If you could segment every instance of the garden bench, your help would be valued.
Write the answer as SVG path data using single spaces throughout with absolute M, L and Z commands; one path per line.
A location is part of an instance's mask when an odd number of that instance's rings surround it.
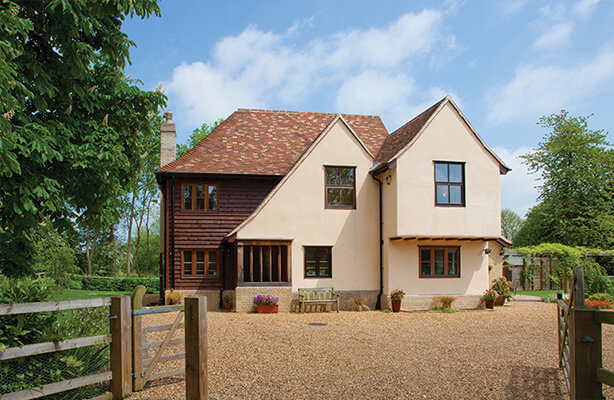
M 299 288 L 298 291 L 299 309 L 301 313 L 304 313 L 306 304 L 331 304 L 336 305 L 336 311 L 339 312 L 339 294 L 335 293 L 334 288 Z

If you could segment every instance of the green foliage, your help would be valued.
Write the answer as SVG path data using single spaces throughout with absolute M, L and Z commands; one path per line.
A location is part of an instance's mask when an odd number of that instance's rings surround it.
M 109 345 L 98 345 L 76 349 L 0 362 L 0 393 L 7 393 L 55 382 L 96 373 L 105 368 L 108 362 Z M 106 317 L 108 307 L 95 308 L 4 316 L 0 317 L 0 348 L 4 349 L 23 345 L 98 335 L 109 332 L 109 323 Z M 0 276 L 0 303 L 25 303 L 51 300 L 53 282 L 49 280 L 15 279 Z M 78 398 L 87 398 L 84 394 Z
M 222 117 L 210 124 L 206 123 L 202 123 L 201 127 L 194 129 L 186 145 L 181 144 L 177 145 L 177 156 L 178 158 L 186 154 L 190 150 L 192 149 L 206 137 L 221 124 L 225 121 Z
M 512 298 L 510 284 L 504 276 L 501 276 L 500 278 L 493 280 L 491 288 L 495 290 L 496 290 L 499 295 L 508 298 Z
M 606 293 L 594 293 L 588 297 L 588 300 L 601 301 L 614 302 L 614 294 Z
M 53 0 L 44 2 L 21 2 L 5 1 L 0 4 L 0 160 L 0 267 L 6 274 L 18 276 L 31 273 L 34 231 L 45 216 L 55 223 L 62 221 L 96 231 L 118 220 L 120 197 L 141 168 L 143 148 L 141 137 L 154 135 L 151 118 L 166 101 L 162 93 L 143 91 L 137 87 L 138 82 L 125 76 L 123 72 L 132 43 L 121 30 L 122 20 L 127 16 L 147 17 L 160 14 L 157 0 L 112 0 L 104 2 L 72 2 Z
M 523 221 L 520 216 L 513 211 L 509 209 L 501 209 L 501 223 L 502 235 L 506 238 L 514 242 L 516 236 L 522 225 Z
M 34 272 L 45 272 L 47 277 L 54 280 L 57 288 L 67 288 L 71 284 L 67 274 L 79 272 L 76 263 L 76 252 L 64 238 L 56 231 L 48 220 L 40 224 L 38 230 L 33 234 L 35 252 L 33 268 Z
M 560 113 L 541 118 L 539 124 L 550 131 L 532 152 L 523 156 L 530 172 L 539 174 L 542 182 L 540 189 L 540 204 L 530 210 L 517 238 L 517 245 L 527 245 L 547 242 L 564 244 L 572 246 L 587 246 L 605 248 L 614 248 L 614 210 L 612 206 L 614 198 L 614 152 L 606 139 L 607 135 L 602 130 L 596 131 L 588 129 L 588 118 L 570 116 L 565 110 Z
M 596 293 L 606 293 L 614 295 L 614 284 L 607 275 L 605 269 L 595 262 L 591 260 L 584 260 L 579 264 L 583 267 L 584 273 L 584 284 L 585 296 L 589 296 Z
M 160 278 L 156 276 L 154 277 L 108 277 L 88 276 L 83 278 L 83 289 L 90 290 L 105 291 L 130 292 L 134 290 L 136 286 L 141 285 L 146 287 L 148 293 L 159 293 Z

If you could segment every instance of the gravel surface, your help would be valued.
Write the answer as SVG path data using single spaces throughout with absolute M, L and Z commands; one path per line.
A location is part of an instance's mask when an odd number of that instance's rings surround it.
M 469 311 L 450 314 L 427 312 L 404 313 L 356 312 L 261 315 L 213 312 L 208 313 L 208 344 L 209 397 L 213 399 L 555 399 L 568 399 L 562 371 L 558 368 L 556 313 L 556 305 L 536 302 L 512 302 L 512 304 L 490 310 Z M 132 399 L 185 399 L 184 376 L 151 381 L 142 392 L 133 395 Z M 614 325 L 603 325 L 604 367 L 614 371 Z M 144 319 L 144 325 L 171 324 L 177 313 L 163 315 L 154 315 Z M 167 370 L 182 366 L 182 360 L 161 364 L 156 370 Z M 604 394 L 614 400 L 614 388 L 605 387 Z M 168 351 L 181 352 L 183 346 L 176 346 Z M 310 326 L 312 322 L 325 323 L 325 326 Z M 155 334 L 150 334 L 148 340 L 154 340 Z

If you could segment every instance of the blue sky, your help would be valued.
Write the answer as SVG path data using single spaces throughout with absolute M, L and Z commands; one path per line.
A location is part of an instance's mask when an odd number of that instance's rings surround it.
M 516 0 L 502 1 L 307 1 L 204 1 L 169 0 L 161 2 L 162 16 L 158 18 L 126 20 L 123 29 L 138 46 L 131 51 L 132 65 L 126 69 L 133 77 L 142 80 L 145 90 L 163 86 L 178 129 L 178 143 L 185 142 L 194 128 L 230 114 L 238 108 L 258 108 L 379 115 L 391 132 L 449 93 L 481 136 L 513 170 L 501 179 L 502 207 L 512 209 L 522 215 L 537 201 L 536 176 L 528 174 L 518 157 L 537 145 L 547 131 L 537 125 L 539 117 L 566 109 L 573 115 L 595 114 L 590 121 L 591 128 L 612 131 L 614 114 L 614 1 L 582 0 L 565 2 Z

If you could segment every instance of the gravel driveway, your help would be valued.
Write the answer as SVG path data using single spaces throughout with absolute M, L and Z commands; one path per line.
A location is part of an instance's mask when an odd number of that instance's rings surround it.
M 514 399 L 568 399 L 562 371 L 557 368 L 556 304 L 517 301 L 491 310 L 470 311 L 448 314 L 429 312 L 402 313 L 356 312 L 260 315 L 213 312 L 208 313 L 209 370 L 209 397 L 215 399 Z M 162 399 L 185 399 L 183 376 L 151 382 L 131 398 Z M 614 371 L 614 326 L 604 325 L 604 367 Z M 150 316 L 143 324 L 152 325 L 172 322 L 176 313 Z M 614 400 L 614 389 L 607 387 L 603 393 Z M 165 364 L 168 370 L 182 365 L 178 362 Z M 310 326 L 314 322 L 327 324 L 323 326 Z

